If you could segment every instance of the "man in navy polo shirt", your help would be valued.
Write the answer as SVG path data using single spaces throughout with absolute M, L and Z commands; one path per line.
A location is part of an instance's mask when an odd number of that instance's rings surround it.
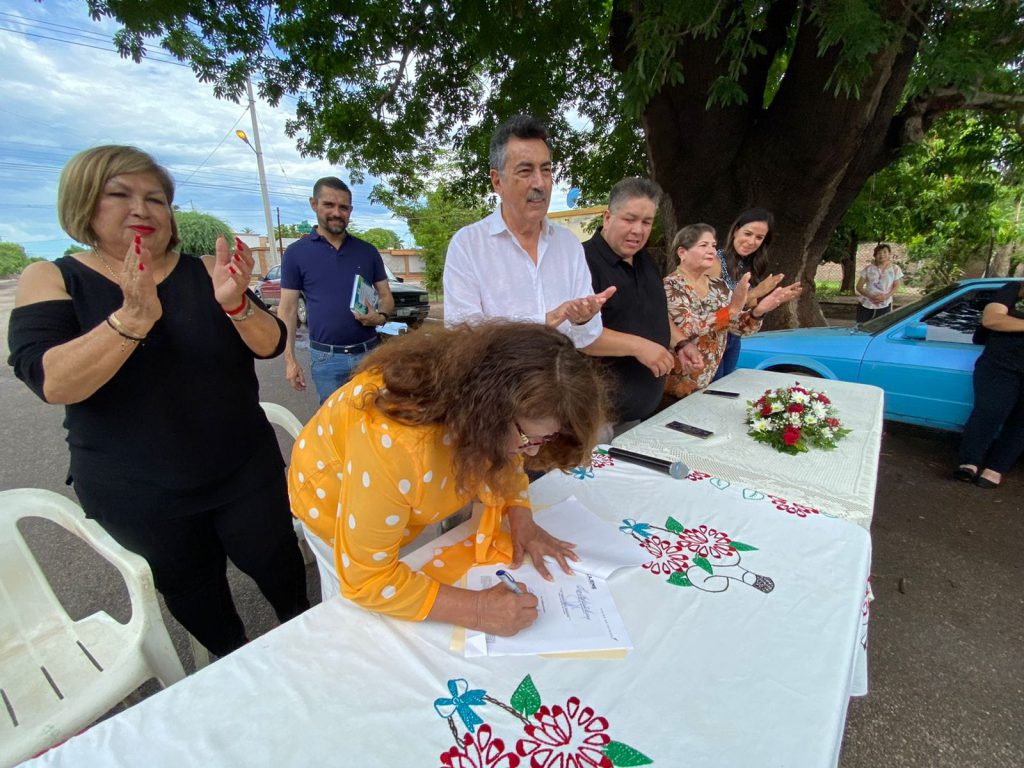
M 374 246 L 348 233 L 347 228 L 352 210 L 350 188 L 337 177 L 323 177 L 316 182 L 309 203 L 319 222 L 310 234 L 287 248 L 282 258 L 281 295 L 278 313 L 288 330 L 285 351 L 286 379 L 296 390 L 304 390 L 306 385 L 302 369 L 295 355 L 298 299 L 301 292 L 305 297 L 310 340 L 311 376 L 321 404 L 346 382 L 366 353 L 379 343 L 375 328 L 386 323 L 394 305 L 382 259 Z M 378 308 L 371 307 L 365 315 L 349 308 L 356 274 L 360 274 L 367 283 L 372 283 L 379 296 Z

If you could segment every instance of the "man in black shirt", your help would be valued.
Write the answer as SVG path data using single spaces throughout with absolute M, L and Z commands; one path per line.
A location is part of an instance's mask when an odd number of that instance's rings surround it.
M 686 371 L 704 367 L 698 351 L 682 337 L 670 322 L 661 271 L 645 249 L 653 224 L 661 194 L 659 186 L 648 179 L 628 178 L 617 183 L 611 192 L 607 209 L 603 215 L 603 226 L 583 246 L 596 293 L 615 285 L 617 291 L 602 307 L 603 327 L 631 336 L 637 344 L 675 350 Z M 665 380 L 641 361 L 641 355 L 608 358 L 604 361 L 615 380 L 612 394 L 618 413 L 615 433 L 620 433 L 653 414 L 661 401 Z

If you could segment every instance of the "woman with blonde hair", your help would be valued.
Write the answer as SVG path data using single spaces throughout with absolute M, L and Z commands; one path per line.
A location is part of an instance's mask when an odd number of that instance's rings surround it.
M 227 557 L 254 579 L 282 622 L 307 608 L 304 567 L 289 517 L 283 463 L 275 433 L 260 408 L 254 358 L 276 357 L 284 347 L 284 327 L 246 290 L 254 261 L 245 246 L 218 239 L 216 256 L 201 259 L 179 254 L 172 178 L 151 156 L 130 146 L 100 146 L 76 155 L 61 173 L 57 210 L 64 231 L 91 249 L 56 260 L 31 264 L 20 277 L 9 327 L 10 361 L 17 375 L 45 402 L 64 405 L 71 458 L 69 476 L 84 510 L 124 546 L 146 558 L 171 613 L 204 647 L 221 656 L 246 643 L 245 630 L 233 604 L 226 576 Z
M 365 359 L 353 379 L 328 399 L 296 440 L 288 474 L 293 513 L 301 520 L 319 565 L 324 598 L 338 593 L 369 610 L 408 620 L 437 620 L 501 635 L 513 634 L 536 620 L 536 599 L 530 594 L 515 594 L 503 585 L 479 593 L 451 586 L 474 564 L 510 563 L 515 569 L 528 553 L 540 575 L 549 576 L 544 558 L 550 555 L 565 572 L 575 557 L 571 543 L 553 538 L 532 521 L 526 470 L 568 469 L 589 463 L 592 449 L 606 420 L 607 400 L 601 376 L 592 360 L 577 351 L 568 337 L 546 326 L 530 323 L 486 323 L 481 325 L 426 329 L 388 342 Z M 399 549 L 426 528 L 454 514 L 475 497 L 484 505 L 473 535 L 441 551 L 418 572 L 399 561 Z

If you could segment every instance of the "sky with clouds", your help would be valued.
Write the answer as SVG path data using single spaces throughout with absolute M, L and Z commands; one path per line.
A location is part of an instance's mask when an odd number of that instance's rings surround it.
M 30 255 L 56 259 L 72 242 L 58 225 L 55 201 L 60 169 L 74 154 L 91 146 L 111 143 L 135 145 L 151 154 L 172 173 L 177 183 L 176 204 L 216 215 L 238 231 L 248 227 L 258 234 L 266 231 L 254 152 L 233 134 L 238 127 L 253 135 L 247 106 L 214 98 L 211 85 L 199 83 L 191 70 L 154 48 L 154 59 L 138 64 L 120 58 L 110 41 L 117 25 L 91 21 L 84 0 L 0 3 L 0 209 L 0 240 L 21 243 Z M 325 160 L 301 157 L 283 130 L 295 99 L 287 96 L 276 109 L 257 99 L 257 112 L 272 209 L 279 207 L 283 224 L 312 219 L 307 200 L 314 180 L 325 175 L 348 176 Z M 374 181 L 369 176 L 365 184 L 353 188 L 353 226 L 364 229 L 379 225 L 394 230 L 408 246 L 413 242 L 405 222 L 367 200 Z

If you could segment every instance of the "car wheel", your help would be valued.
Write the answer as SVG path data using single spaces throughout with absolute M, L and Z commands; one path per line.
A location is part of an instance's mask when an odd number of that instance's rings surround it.
M 263 301 L 262 290 L 259 284 L 258 284 L 252 288 L 253 293 L 259 301 Z
M 791 373 L 812 378 L 824 378 L 821 374 L 811 369 L 802 366 L 792 365 L 783 365 L 766 369 L 774 372 L 785 373 Z
M 297 308 L 297 316 L 299 325 L 307 325 L 307 311 L 306 300 L 301 295 L 298 299 Z

